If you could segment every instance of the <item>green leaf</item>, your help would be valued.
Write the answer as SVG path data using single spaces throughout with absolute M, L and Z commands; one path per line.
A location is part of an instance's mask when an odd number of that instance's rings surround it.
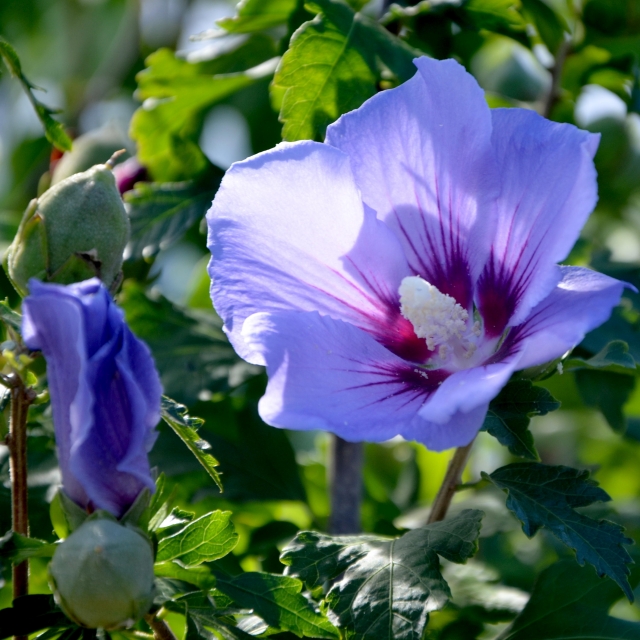
M 201 125 L 207 110 L 217 103 L 240 90 L 250 86 L 260 78 L 268 76 L 272 71 L 266 68 L 249 73 L 244 71 L 256 66 L 275 55 L 275 48 L 272 40 L 263 34 L 255 34 L 236 49 L 213 60 L 195 63 L 180 59 L 169 49 L 160 49 L 146 59 L 147 68 L 137 75 L 138 89 L 135 96 L 144 102 L 133 116 L 130 135 L 137 142 L 139 161 L 148 168 L 155 179 L 164 182 L 188 180 L 200 176 L 209 168 L 210 164 L 198 145 Z
M 636 363 L 634 358 L 629 352 L 629 345 L 625 342 L 621 340 L 613 340 L 606 345 L 599 353 L 588 359 L 573 357 L 566 359 L 563 363 L 564 370 L 568 371 L 572 371 L 584 369 L 593 370 L 603 370 L 630 375 L 635 375 L 636 369 Z
M 564 365 L 567 370 L 575 372 L 576 383 L 581 396 L 586 405 L 599 409 L 613 430 L 619 433 L 624 433 L 627 427 L 627 419 L 624 414 L 623 407 L 630 397 L 636 385 L 636 361 L 629 351 L 629 344 L 621 340 L 613 340 L 605 345 L 596 355 L 586 360 L 582 358 L 570 358 L 565 361 Z
M 529 380 L 515 380 L 506 385 L 496 398 L 490 404 L 489 409 L 482 428 L 497 439 L 501 444 L 507 447 L 512 454 L 533 460 L 539 459 L 532 435 L 528 428 L 532 416 L 544 415 L 559 408 L 560 404 L 546 389 L 533 385 Z
M 451 595 L 448 586 L 441 573 L 438 555 L 457 563 L 464 562 L 477 551 L 477 543 L 483 512 L 475 510 L 464 510 L 455 517 L 411 531 L 396 539 L 388 539 L 370 536 L 355 536 L 335 537 L 304 531 L 282 552 L 281 561 L 288 566 L 287 573 L 298 576 L 311 588 L 342 575 L 332 586 L 327 596 L 328 605 L 338 617 L 340 624 L 350 630 L 348 637 L 360 640 L 421 640 L 430 612 L 442 608 Z
M 226 596 L 216 589 L 207 593 L 191 593 L 164 604 L 165 608 L 182 613 L 186 616 L 187 624 L 187 632 L 184 640 L 197 640 L 201 638 L 208 640 L 220 637 L 224 640 L 253 640 L 251 636 L 235 626 L 236 622 L 230 615 L 240 611 L 229 608 L 229 602 L 221 602 L 221 600 L 228 600 Z M 209 630 L 215 631 L 217 635 L 213 636 Z
M 76 628 L 55 604 L 53 596 L 49 595 L 29 595 L 17 598 L 13 602 L 13 607 L 0 610 L 0 640 L 14 636 L 23 636 L 48 628 L 55 628 L 64 629 L 71 626 Z
M 586 405 L 599 409 L 612 429 L 618 433 L 624 433 L 627 426 L 627 420 L 624 414 L 623 407 L 629 399 L 636 385 L 636 378 L 628 375 L 608 371 L 586 370 L 577 370 L 575 374 L 576 383 L 581 397 Z
M 523 30 L 526 26 L 522 15 L 518 12 L 519 0 L 467 0 L 459 10 L 460 13 L 464 18 L 463 22 L 477 29 L 486 29 L 491 31 L 512 30 L 510 29 Z
M 617 619 L 608 615 L 608 611 L 615 601 L 619 600 L 619 590 L 609 581 L 600 579 L 587 567 L 578 567 L 573 562 L 565 560 L 556 563 L 541 573 L 535 584 L 531 598 L 522 612 L 501 636 L 498 640 L 614 640 L 640 638 L 640 623 Z M 633 585 L 637 584 L 640 578 L 640 573 L 636 568 L 633 578 Z
M 21 64 L 16 51 L 7 41 L 0 37 L 0 56 L 4 61 L 12 76 L 16 77 L 20 82 L 45 130 L 45 135 L 49 142 L 61 151 L 69 151 L 72 147 L 72 141 L 66 133 L 62 125 L 50 116 L 57 112 L 43 105 L 34 95 L 33 90 L 37 88 L 26 77 L 22 71 Z
M 178 559 L 183 566 L 188 567 L 196 566 L 206 561 L 212 561 L 224 557 L 235 547 L 238 541 L 238 535 L 230 520 L 231 512 L 218 510 L 205 515 L 191 522 L 177 533 L 161 539 L 158 546 L 157 561 L 162 562 Z
M 201 590 L 207 591 L 216 586 L 216 579 L 207 566 L 198 566 L 190 568 L 185 568 L 173 561 L 157 562 L 154 566 L 154 572 L 157 577 L 169 578 L 183 581 L 198 587 Z
M 340 634 L 324 615 L 314 610 L 311 604 L 301 593 L 303 584 L 300 580 L 291 577 L 267 573 L 247 572 L 233 578 L 218 577 L 217 588 L 243 607 L 251 609 L 261 617 L 270 627 L 291 632 L 300 637 L 327 638 L 339 638 Z
M 228 500 L 241 502 L 263 500 L 306 501 L 306 492 L 300 478 L 300 471 L 296 461 L 295 453 L 285 432 L 266 425 L 261 421 L 253 401 L 240 408 L 234 405 L 231 398 L 224 401 L 210 404 L 208 414 L 206 438 L 213 446 L 225 479 L 225 496 Z M 262 378 L 256 378 L 252 385 L 262 394 Z M 213 433 L 214 421 L 225 426 Z
M 237 13 L 234 17 L 218 20 L 217 24 L 230 33 L 249 33 L 272 28 L 287 23 L 291 15 L 297 8 L 298 0 L 241 0 L 237 6 Z
M 309 6 L 311 10 L 323 12 L 313 20 L 304 24 L 295 34 L 276 71 L 272 87 L 272 97 L 282 96 L 280 120 L 284 123 L 282 138 L 290 141 L 323 138 L 326 126 L 344 113 L 358 107 L 375 93 L 381 70 L 379 59 L 402 81 L 409 79 L 416 71 L 412 61 L 417 53 L 374 21 L 354 11 L 347 5 L 337 0 L 315 0 Z
M 22 316 L 11 308 L 7 298 L 6 298 L 0 302 L 0 320 L 10 327 L 20 332 L 21 328 Z
M 222 491 L 222 485 L 220 477 L 216 469 L 218 462 L 209 452 L 210 446 L 207 442 L 200 438 L 196 429 L 202 425 L 202 419 L 188 416 L 186 407 L 177 403 L 164 395 L 162 401 L 161 414 L 163 419 L 174 431 L 178 435 Z
M 118 303 L 124 310 L 127 321 L 133 332 L 149 345 L 159 371 L 165 393 L 181 402 L 193 404 L 204 390 L 212 392 L 225 391 L 242 382 L 246 377 L 255 372 L 255 368 L 239 359 L 222 331 L 222 323 L 214 312 L 185 310 L 176 306 L 161 296 L 151 297 L 140 283 L 127 279 L 118 298 Z
M 41 540 L 27 537 L 9 530 L 0 540 L 0 560 L 16 565 L 29 558 L 34 557 L 44 557 L 48 558 L 52 557 L 57 545 L 48 543 Z
M 131 225 L 130 241 L 126 251 L 127 258 L 151 257 L 161 249 L 166 249 L 180 239 L 188 229 L 201 220 L 208 209 L 216 193 L 222 177 L 222 172 L 212 167 L 207 178 L 203 180 L 177 183 L 139 183 L 134 190 L 127 192 L 125 199 L 129 206 L 129 214 Z
M 531 17 L 536 27 L 541 38 L 551 53 L 555 56 L 560 45 L 564 39 L 565 33 L 569 33 L 569 27 L 563 17 L 555 11 L 543 0 L 521 0 L 524 8 Z
M 484 477 L 508 494 L 506 505 L 521 520 L 523 532 L 531 538 L 540 528 L 545 527 L 560 540 L 575 551 L 578 564 L 583 565 L 585 561 L 593 565 L 599 576 L 608 575 L 619 585 L 630 601 L 634 599 L 627 577 L 631 571 L 627 565 L 633 560 L 623 545 L 633 543 L 630 539 L 624 536 L 622 526 L 605 520 L 596 521 L 576 511 L 575 508 L 587 506 L 595 502 L 609 501 L 611 497 L 590 478 L 588 472 L 562 466 L 552 466 L 535 463 L 516 463 L 500 468 L 489 475 L 482 473 Z
M 63 490 L 58 490 L 53 499 L 50 506 L 50 517 L 56 534 L 60 539 L 64 539 L 83 524 L 90 515 L 66 495 Z

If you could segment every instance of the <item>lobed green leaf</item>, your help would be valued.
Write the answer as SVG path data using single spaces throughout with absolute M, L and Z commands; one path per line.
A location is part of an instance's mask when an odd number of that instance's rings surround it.
M 497 439 L 501 444 L 507 447 L 512 454 L 532 460 L 539 460 L 532 435 L 528 428 L 532 416 L 544 415 L 559 408 L 560 404 L 545 388 L 533 385 L 529 380 L 515 380 L 506 385 L 498 395 L 490 404 L 489 409 L 482 428 Z
M 247 572 L 233 578 L 218 577 L 217 588 L 230 597 L 234 602 L 255 612 L 271 627 L 291 632 L 300 637 L 326 638 L 331 639 L 340 637 L 339 632 L 323 614 L 315 610 L 308 600 L 301 594 L 303 583 L 296 578 L 268 573 Z
M 409 79 L 416 71 L 412 61 L 417 53 L 374 21 L 356 12 L 346 4 L 337 0 L 315 0 L 308 5 L 310 10 L 322 12 L 315 19 L 304 24 L 295 34 L 276 71 L 272 87 L 272 96 L 275 102 L 281 101 L 280 120 L 284 123 L 282 138 L 290 141 L 322 138 L 327 126 L 342 114 L 358 107 L 375 93 L 377 81 L 380 77 L 379 59 L 402 81 Z
M 640 623 L 615 618 L 608 615 L 608 611 L 615 601 L 619 599 L 619 592 L 612 582 L 599 579 L 589 567 L 579 567 L 570 561 L 560 561 L 543 571 L 537 579 L 530 599 L 522 612 L 498 640 L 614 640 L 640 638 Z M 640 572 L 635 570 L 632 583 L 636 585 L 640 579 Z
M 271 74 L 270 68 L 249 73 L 245 72 L 275 55 L 273 40 L 262 34 L 255 34 L 233 51 L 212 60 L 194 63 L 178 58 L 170 49 L 160 49 L 146 59 L 147 68 L 137 75 L 138 87 L 136 95 L 143 103 L 133 116 L 130 135 L 137 142 L 139 161 L 148 168 L 154 178 L 162 182 L 183 181 L 202 176 L 210 168 L 210 164 L 198 144 L 201 123 L 207 110 L 230 95 L 250 86 L 260 78 Z
M 464 562 L 477 551 L 477 543 L 483 512 L 475 510 L 464 510 L 455 517 L 411 531 L 396 539 L 388 539 L 371 536 L 353 536 L 335 537 L 309 532 L 301 532 L 284 551 L 280 559 L 288 566 L 287 573 L 301 577 L 310 588 L 337 577 L 327 596 L 327 604 L 338 618 L 340 625 L 348 629 L 348 637 L 360 640 L 421 640 L 430 612 L 442 608 L 452 594 L 440 570 L 439 555 L 453 562 Z
M 159 541 L 156 561 L 161 562 L 172 560 L 179 560 L 181 564 L 188 568 L 195 566 L 207 561 L 212 561 L 224 557 L 235 547 L 238 541 L 238 535 L 230 520 L 231 512 L 225 511 L 214 511 L 191 522 L 178 532 Z
M 201 219 L 209 208 L 216 193 L 222 177 L 222 172 L 213 166 L 203 180 L 175 183 L 138 183 L 134 190 L 127 192 L 125 200 L 129 205 L 129 214 L 131 225 L 130 240 L 126 250 L 127 258 L 148 258 L 167 248 L 182 238 L 185 232 Z
M 272 28 L 287 23 L 291 15 L 297 8 L 298 0 L 241 0 L 237 6 L 237 14 L 233 17 L 218 20 L 217 24 L 228 32 L 233 33 L 250 33 Z
M 503 467 L 484 477 L 508 494 L 507 506 L 520 520 L 525 534 L 530 538 L 543 526 L 565 544 L 574 550 L 579 564 L 583 565 L 585 561 L 593 565 L 599 576 L 608 575 L 617 583 L 631 602 L 633 595 L 627 577 L 631 571 L 628 566 L 633 560 L 623 545 L 634 542 L 623 535 L 623 527 L 605 520 L 596 521 L 578 512 L 576 508 L 610 500 L 609 495 L 590 479 L 588 471 L 583 471 L 563 466 L 552 466 L 535 463 L 517 463 Z

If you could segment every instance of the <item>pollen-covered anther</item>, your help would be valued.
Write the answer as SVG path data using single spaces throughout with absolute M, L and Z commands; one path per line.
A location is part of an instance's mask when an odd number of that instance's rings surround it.
M 450 296 L 441 292 L 433 285 L 417 276 L 410 276 L 403 279 L 399 289 L 401 310 L 402 315 L 411 322 L 418 337 L 425 339 L 430 350 L 435 350 L 436 346 L 444 343 L 454 336 L 460 338 L 467 328 L 468 312 Z

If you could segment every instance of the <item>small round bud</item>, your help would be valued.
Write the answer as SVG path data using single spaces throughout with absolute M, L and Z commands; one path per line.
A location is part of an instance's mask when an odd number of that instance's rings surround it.
M 68 617 L 80 625 L 91 628 L 115 629 L 130 626 L 147 613 L 152 603 L 154 578 L 153 569 L 153 553 L 149 542 L 143 535 L 112 520 L 106 519 L 89 519 L 73 533 L 58 547 L 48 568 L 56 600 Z
M 108 288 L 114 283 L 121 270 L 124 249 L 129 239 L 129 221 L 112 172 L 107 165 L 102 164 L 68 178 L 50 188 L 39 198 L 30 203 L 7 255 L 8 274 L 16 287 L 24 295 L 28 290 L 27 282 L 31 277 L 66 285 L 98 276 Z

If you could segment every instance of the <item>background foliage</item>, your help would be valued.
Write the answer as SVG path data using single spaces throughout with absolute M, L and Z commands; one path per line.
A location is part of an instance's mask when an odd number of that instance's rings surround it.
M 561 368 L 535 372 L 510 384 L 493 403 L 448 521 L 425 528 L 428 511 L 452 453 L 434 454 L 413 443 L 397 441 L 366 447 L 363 523 L 367 538 L 333 538 L 299 530 L 324 530 L 328 519 L 326 434 L 278 431 L 262 424 L 255 407 L 266 382 L 262 371 L 239 361 L 227 343 L 209 299 L 203 216 L 229 163 L 287 140 L 322 139 L 327 125 L 368 98 L 411 77 L 415 55 L 459 59 L 478 80 L 490 106 L 522 106 L 603 135 L 597 155 L 600 202 L 569 259 L 640 286 L 640 2 L 636 0 L 440 0 L 395 3 L 330 0 L 244 0 L 236 7 L 225 0 L 3 0 L 0 4 L 0 32 L 20 56 L 21 68 L 1 40 L 0 53 L 6 63 L 0 86 L 0 246 L 7 248 L 29 201 L 47 186 L 56 162 L 72 137 L 90 134 L 87 165 L 108 159 L 113 149 L 125 146 L 148 168 L 149 178 L 125 195 L 133 225 L 122 287 L 117 297 L 134 332 L 150 344 L 167 394 L 205 422 L 185 419 L 184 410 L 169 403 L 163 408 L 174 429 L 163 423 L 151 460 L 163 472 L 148 527 L 159 537 L 160 602 L 174 631 L 184 638 L 317 637 L 342 637 L 537 640 L 548 638 L 640 638 L 640 610 L 623 597 L 640 594 L 637 566 L 628 577 L 626 536 L 640 543 L 640 397 L 636 363 L 640 358 L 640 295 L 628 292 L 610 320 L 588 336 Z M 29 451 L 31 535 L 48 543 L 55 541 L 48 510 L 59 481 L 49 406 L 45 398 L 30 413 Z M 23 552 L 32 557 L 32 593 L 43 594 L 28 615 L 56 629 L 46 576 L 46 549 Z M 411 579 L 393 573 L 394 563 L 411 565 L 429 586 L 408 602 L 393 601 L 394 581 L 406 590 Z M 7 448 L 0 444 L 0 531 L 10 528 Z M 11 606 L 10 563 L 21 543 L 11 538 L 0 550 L 3 572 L 0 608 Z M 15 308 L 20 301 L 0 269 L 0 294 Z M 0 437 L 7 435 L 6 392 L 0 396 Z M 537 490 L 544 480 L 561 494 L 555 501 Z M 201 460 L 178 440 L 181 431 Z M 33 365 L 44 385 L 44 363 Z M 184 545 L 193 538 L 208 545 Z M 224 491 L 214 481 L 220 472 Z

